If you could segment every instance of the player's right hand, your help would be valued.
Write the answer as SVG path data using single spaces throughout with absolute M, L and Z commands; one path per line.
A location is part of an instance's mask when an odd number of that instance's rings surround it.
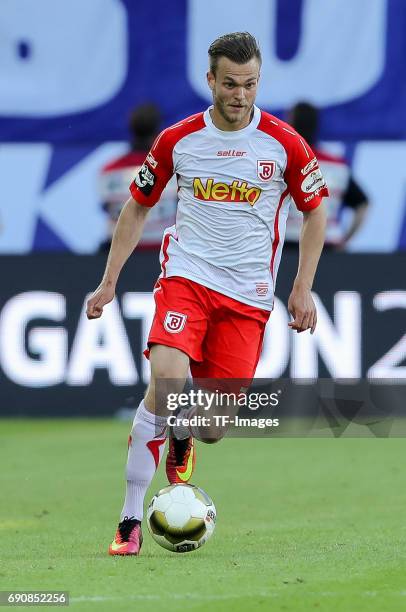
M 86 313 L 88 319 L 93 319 L 100 318 L 103 312 L 104 306 L 112 301 L 115 295 L 115 291 L 114 287 L 107 287 L 101 283 L 89 299 L 87 303 L 87 308 Z

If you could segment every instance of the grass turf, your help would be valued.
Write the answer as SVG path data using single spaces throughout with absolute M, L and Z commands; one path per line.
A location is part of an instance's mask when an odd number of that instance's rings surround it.
M 123 495 L 123 474 L 129 425 L 111 421 L 0 421 L 0 463 L 1 467 L 0 520 L 0 590 L 69 590 L 73 610 L 185 610 L 257 610 L 390 611 L 406 609 L 406 528 L 404 518 L 406 495 L 404 473 L 405 439 L 228 439 L 215 446 L 198 445 L 198 461 L 194 481 L 213 497 L 219 517 L 214 537 L 199 551 L 178 556 L 157 546 L 146 530 L 143 551 L 139 558 L 109 558 L 105 552 L 114 533 Z M 165 483 L 162 466 L 146 499 Z

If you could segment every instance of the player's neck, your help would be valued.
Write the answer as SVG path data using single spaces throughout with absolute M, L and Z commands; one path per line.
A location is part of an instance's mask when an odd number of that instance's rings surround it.
M 244 119 L 240 122 L 231 123 L 225 119 L 215 106 L 210 110 L 210 116 L 214 126 L 218 129 L 224 131 L 237 131 L 243 129 L 248 126 L 251 122 L 254 114 L 254 107 L 251 111 L 247 118 Z

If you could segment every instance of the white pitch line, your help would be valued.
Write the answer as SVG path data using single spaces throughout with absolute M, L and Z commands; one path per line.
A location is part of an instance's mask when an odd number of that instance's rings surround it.
M 122 601 L 156 601 L 172 599 L 175 600 L 181 600 L 216 601 L 254 597 L 273 598 L 281 596 L 282 587 L 277 590 L 280 592 L 260 592 L 250 593 L 215 595 L 188 593 L 177 594 L 175 593 L 167 593 L 162 596 L 158 595 L 144 594 L 124 596 L 87 596 L 71 597 L 69 601 L 71 603 L 93 602 Z M 316 591 L 306 591 L 306 595 L 326 597 L 338 597 L 343 593 L 328 591 L 320 592 Z M 379 591 L 365 591 L 358 593 L 363 596 L 372 597 L 379 595 Z M 406 591 L 394 592 L 389 593 L 392 595 L 406 596 Z
M 278 595 L 275 593 L 270 593 L 256 592 L 255 594 L 249 593 L 238 594 L 213 595 L 190 593 L 184 593 L 180 594 L 172 593 L 173 594 L 167 593 L 163 596 L 157 595 L 144 594 L 124 596 L 87 596 L 71 597 L 68 603 L 94 602 L 111 601 L 148 600 L 155 601 L 172 599 L 177 600 L 185 600 L 189 599 L 200 600 L 220 600 L 235 599 L 245 597 L 274 597 Z

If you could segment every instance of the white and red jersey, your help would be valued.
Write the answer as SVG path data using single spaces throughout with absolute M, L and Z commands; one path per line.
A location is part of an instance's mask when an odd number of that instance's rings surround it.
M 192 116 L 166 129 L 158 136 L 139 173 L 130 187 L 133 198 L 141 205 L 152 206 L 156 203 L 162 190 L 172 174 L 176 174 L 178 185 L 178 206 L 175 225 L 165 230 L 161 250 L 162 277 L 179 276 L 187 278 L 244 303 L 269 310 L 273 309 L 273 293 L 283 245 L 287 217 L 292 198 L 299 210 L 306 211 L 317 207 L 328 192 L 316 158 L 308 144 L 289 125 L 254 106 L 253 118 L 248 126 L 238 131 L 223 131 L 215 127 L 211 119 L 210 110 Z
M 315 150 L 321 169 L 329 188 L 329 196 L 325 202 L 327 218 L 325 242 L 328 245 L 336 245 L 342 242 L 345 233 L 340 215 L 343 205 L 354 209 L 367 200 L 366 196 L 351 176 L 351 170 L 345 159 L 318 149 Z M 292 207 L 289 213 L 286 229 L 286 241 L 299 242 L 303 218 L 300 211 Z

